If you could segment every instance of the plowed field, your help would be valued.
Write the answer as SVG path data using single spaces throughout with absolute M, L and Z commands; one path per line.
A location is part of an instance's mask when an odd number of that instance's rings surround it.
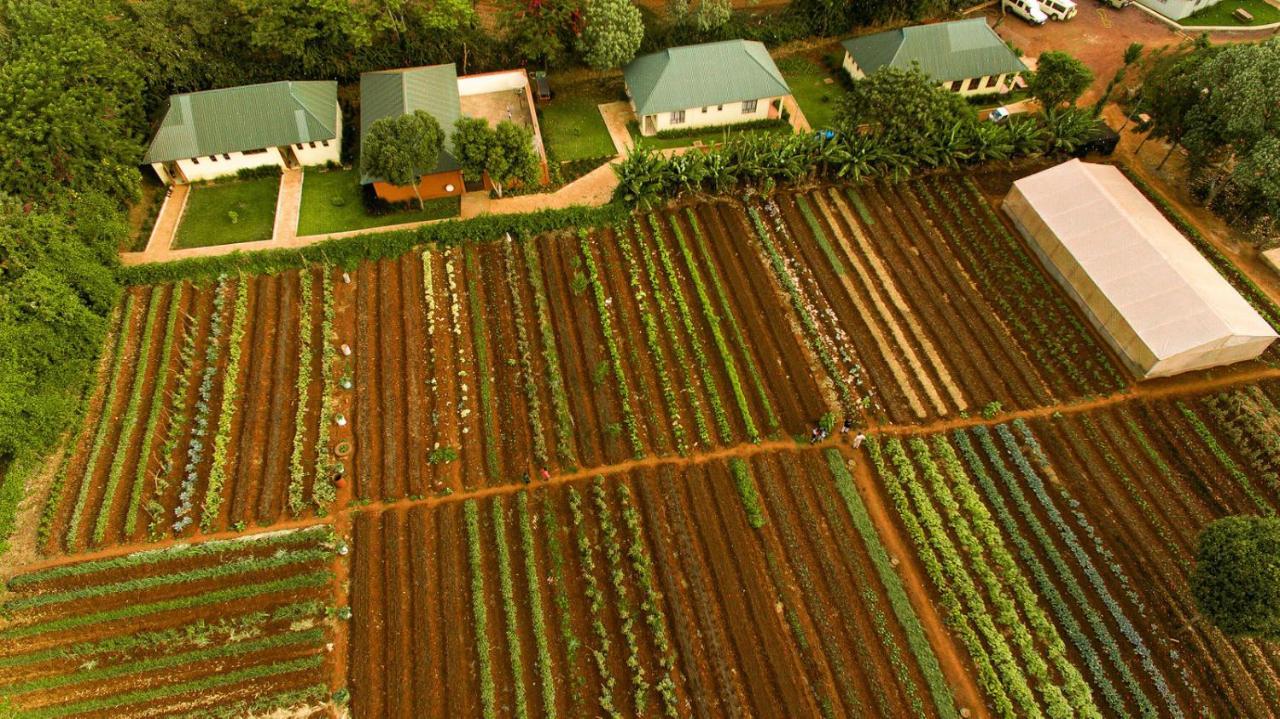
M 1226 637 L 1199 615 L 1188 589 L 1198 531 L 1218 517 L 1280 510 L 1280 369 L 1261 361 L 1139 384 L 1131 377 L 997 209 L 1005 175 L 939 176 L 893 184 L 825 185 L 690 202 L 636 213 L 617 226 L 475 240 L 355 265 L 129 288 L 115 315 L 80 431 L 72 437 L 21 543 L 43 556 L 4 571 L 8 592 L 0 597 L 0 706 L 32 716 L 233 716 L 478 717 L 1128 717 L 1271 716 L 1280 704 L 1280 651 L 1266 642 Z M 1228 279 L 1273 317 L 1271 302 L 1235 273 Z

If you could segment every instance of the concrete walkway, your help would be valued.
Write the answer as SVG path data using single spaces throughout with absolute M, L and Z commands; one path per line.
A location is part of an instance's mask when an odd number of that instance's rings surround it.
M 470 193 L 462 197 L 461 214 L 456 219 L 467 220 L 487 214 L 518 214 L 547 209 L 562 209 L 574 206 L 600 206 L 609 202 L 617 182 L 613 169 L 614 159 L 553 192 L 489 199 L 487 192 Z M 299 248 L 327 240 L 412 229 L 448 220 L 431 220 L 405 223 L 334 233 L 298 236 L 296 232 L 299 203 L 292 205 L 293 220 L 286 230 L 280 228 L 280 217 L 283 210 L 286 179 L 282 178 L 281 198 L 278 202 L 276 235 L 269 240 L 174 250 L 166 244 L 153 250 L 150 242 L 145 252 L 121 253 L 122 263 L 129 266 L 142 264 L 265 250 Z M 300 203 L 302 179 L 298 178 L 295 196 Z
M 636 119 L 629 103 L 624 101 L 599 104 L 598 109 L 609 133 L 617 154 L 621 157 L 627 156 L 633 147 L 633 141 L 627 128 L 627 124 Z
M 300 168 L 289 168 L 282 173 L 279 187 L 272 238 L 277 241 L 287 242 L 296 236 L 299 219 L 304 173 Z
M 143 252 L 130 254 L 147 254 L 167 252 L 172 245 L 176 232 L 185 209 L 190 190 L 188 185 L 183 184 L 170 186 Z

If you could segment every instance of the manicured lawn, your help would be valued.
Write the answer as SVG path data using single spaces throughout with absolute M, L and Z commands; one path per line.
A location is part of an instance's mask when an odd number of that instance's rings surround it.
M 778 64 L 797 102 L 813 129 L 827 128 L 831 126 L 838 97 L 846 91 L 838 78 L 818 63 L 806 58 L 795 57 L 785 59 Z
M 460 199 L 456 197 L 427 200 L 424 210 L 412 210 L 371 216 L 364 208 L 358 170 L 351 170 L 309 171 L 304 176 L 298 235 L 308 235 L 330 233 L 457 216 L 460 208 Z
M 211 185 L 193 186 L 173 244 L 173 248 L 188 248 L 239 243 L 271 239 L 279 185 L 279 176 L 240 181 L 233 180 Z
M 666 149 L 691 146 L 698 142 L 704 145 L 720 143 L 736 135 L 747 134 L 789 134 L 793 129 L 783 122 L 773 126 L 734 130 L 723 127 L 709 127 L 704 131 L 693 134 L 674 137 L 645 137 L 640 135 L 638 123 L 632 122 L 626 126 L 636 146 L 652 149 Z
M 619 99 L 617 94 L 595 84 L 581 84 L 562 87 L 553 86 L 555 93 L 553 100 L 539 105 L 541 111 L 540 128 L 549 151 L 557 160 L 565 161 L 613 156 L 616 152 L 597 105 Z
M 1268 24 L 1280 21 L 1280 10 L 1270 5 L 1263 0 L 1224 0 L 1217 4 L 1203 9 L 1178 22 L 1185 26 L 1247 26 Z M 1243 23 L 1232 17 L 1232 12 L 1242 7 L 1254 16 L 1253 23 Z

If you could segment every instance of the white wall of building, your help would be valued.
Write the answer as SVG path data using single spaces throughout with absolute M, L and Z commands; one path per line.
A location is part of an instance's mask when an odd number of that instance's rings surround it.
M 953 82 L 939 83 L 943 89 L 954 91 L 964 96 L 994 93 L 1006 88 L 1003 83 L 1012 82 L 1016 74 L 1002 74 L 993 78 L 989 76 L 978 78 L 971 78 L 961 81 L 960 89 L 956 89 Z M 842 65 L 847 74 L 855 81 L 862 79 L 867 76 L 852 58 L 851 54 L 846 51 Z
M 274 165 L 283 168 L 285 163 L 278 149 L 270 148 L 263 152 L 246 154 L 237 152 L 216 155 L 213 159 L 209 156 L 175 161 L 187 182 L 194 182 L 236 175 L 240 170 Z
M 781 97 L 757 99 L 754 111 L 743 112 L 744 103 L 740 101 L 704 107 L 694 107 L 684 110 L 684 122 L 673 122 L 673 112 L 664 112 L 649 116 L 653 118 L 652 132 L 649 132 L 651 125 L 642 117 L 641 128 L 642 134 L 649 135 L 669 130 L 729 125 L 758 121 L 770 118 L 770 106 Z
M 528 78 L 523 70 L 509 70 L 471 75 L 459 77 L 457 83 L 460 96 L 465 96 L 510 90 L 523 89 L 528 86 Z
M 197 182 L 233 176 L 242 170 L 267 166 L 286 167 L 285 159 L 280 148 L 271 147 L 259 152 L 234 152 L 175 161 L 187 182 Z M 321 166 L 331 163 L 339 164 L 341 160 L 342 118 L 339 108 L 335 124 L 337 135 L 333 140 L 294 144 L 293 151 L 301 166 Z M 153 163 L 152 167 L 163 182 L 167 184 L 184 179 L 171 176 L 164 166 L 168 163 Z
M 1215 4 L 1221 0 L 1136 0 L 1141 4 L 1173 20 L 1181 20 L 1197 11 Z

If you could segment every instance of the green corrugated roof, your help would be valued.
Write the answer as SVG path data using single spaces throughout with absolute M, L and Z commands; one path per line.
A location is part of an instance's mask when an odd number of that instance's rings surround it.
M 1026 71 L 1026 66 L 982 18 L 965 20 L 909 27 L 846 40 L 842 44 L 863 71 L 868 75 L 885 66 L 907 69 L 917 62 L 923 72 L 940 82 Z
M 337 137 L 337 83 L 332 81 L 280 81 L 271 83 L 226 88 L 171 96 L 167 112 L 144 158 L 145 164 L 333 139 Z
M 452 153 L 451 140 L 455 123 L 462 114 L 455 66 L 450 63 L 439 65 L 362 73 L 360 90 L 361 100 L 361 144 L 373 123 L 380 119 L 399 116 L 419 110 L 425 110 L 439 122 L 445 137 L 435 169 L 426 170 L 425 174 L 459 169 L 459 164 Z M 362 177 L 362 183 L 367 184 L 378 178 Z
M 625 80 L 639 116 L 663 112 L 749 100 L 790 95 L 791 90 L 762 43 L 753 41 L 730 40 L 672 48 L 637 58 L 624 69 Z

